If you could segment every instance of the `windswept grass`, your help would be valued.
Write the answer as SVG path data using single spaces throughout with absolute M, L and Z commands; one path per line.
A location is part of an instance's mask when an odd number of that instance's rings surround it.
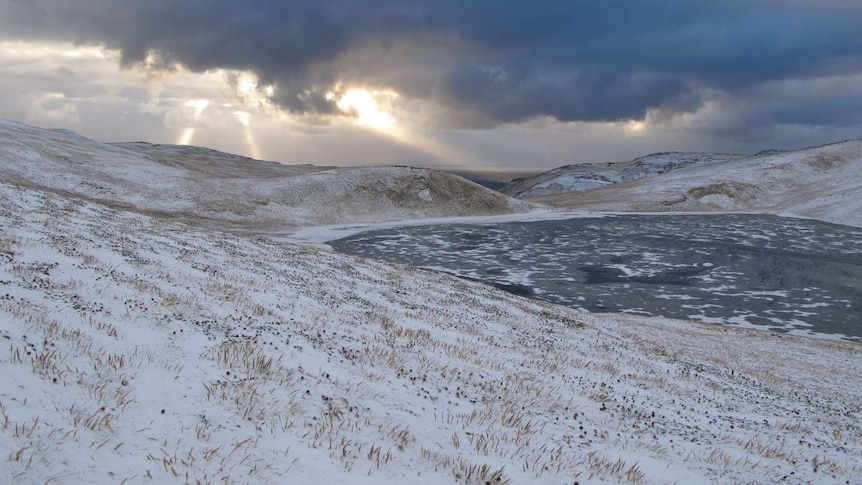
M 349 482 L 360 476 L 388 483 L 670 483 L 678 476 L 694 480 L 745 483 L 844 482 L 860 475 L 860 390 L 854 385 L 862 355 L 857 345 L 789 338 L 678 322 L 585 315 L 430 272 L 355 259 L 315 247 L 194 230 L 178 224 L 89 204 L 65 206 L 47 203 L 58 197 L 28 192 L 15 198 L 14 214 L 42 214 L 51 225 L 19 220 L 0 241 L 0 366 L 6 384 L 0 391 L 0 434 L 7 481 L 25 483 L 91 482 L 286 483 L 317 478 Z

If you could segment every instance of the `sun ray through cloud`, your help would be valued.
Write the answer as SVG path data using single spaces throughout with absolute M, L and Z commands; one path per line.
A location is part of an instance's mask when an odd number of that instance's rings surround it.
M 372 90 L 361 88 L 350 88 L 342 91 L 341 85 L 337 85 L 325 95 L 327 100 L 334 102 L 343 113 L 354 116 L 356 125 L 392 142 L 409 147 L 432 157 L 446 165 L 472 169 L 489 168 L 491 164 L 477 156 L 443 142 L 399 121 L 392 112 L 393 104 L 399 99 L 399 94 L 391 90 Z
M 262 155 L 258 145 L 253 135 L 250 127 L 251 123 L 251 116 L 248 112 L 242 111 L 235 111 L 234 114 L 237 118 L 244 129 L 244 139 L 251 156 L 256 159 L 262 159 Z
M 177 142 L 178 145 L 188 145 L 190 144 L 195 132 L 195 128 L 186 128 L 182 133 L 179 138 Z
M 246 150 L 234 113 L 239 109 L 253 116 L 252 130 L 260 147 L 277 153 L 288 139 L 303 140 L 304 161 L 325 164 L 342 160 L 346 145 L 405 153 L 391 141 L 409 142 L 447 158 L 464 157 L 441 146 L 468 152 L 494 166 L 533 166 L 624 160 L 647 151 L 703 149 L 743 153 L 820 144 L 858 136 L 862 127 L 860 96 L 859 2 L 824 0 L 819 2 L 759 0 L 732 7 L 722 3 L 670 2 L 657 7 L 646 3 L 631 4 L 630 16 L 641 20 L 633 25 L 606 22 L 618 13 L 610 3 L 595 1 L 574 9 L 568 2 L 552 2 L 540 10 L 512 1 L 491 17 L 480 9 L 451 9 L 438 2 L 420 2 L 410 9 L 391 8 L 389 3 L 331 5 L 295 11 L 264 1 L 223 4 L 223 13 L 238 22 L 223 23 L 218 16 L 198 15 L 171 22 L 172 9 L 152 10 L 144 0 L 67 2 L 0 2 L 0 116 L 81 131 L 94 138 L 115 141 L 137 137 L 160 142 L 208 143 L 224 150 Z M 570 47 L 592 45 L 598 27 L 607 27 L 600 49 Z M 213 103 L 196 117 L 197 107 L 183 104 L 201 98 Z M 375 158 L 371 154 L 342 162 L 356 165 Z M 348 117 L 368 131 L 366 137 L 345 122 Z M 436 165 L 434 157 L 418 156 L 416 162 Z M 295 134 L 296 138 L 265 135 L 279 131 Z M 417 25 L 415 18 L 432 18 L 436 21 Z M 367 14 L 375 22 L 353 22 Z M 64 93 L 65 99 L 47 97 L 51 93 Z
M 190 145 L 196 130 L 196 125 L 204 110 L 209 106 L 210 100 L 200 99 L 197 100 L 190 100 L 185 103 L 184 106 L 194 108 L 195 110 L 193 117 L 192 124 L 193 125 L 184 129 L 177 142 L 178 145 Z
M 397 121 L 395 117 L 380 106 L 378 99 L 383 98 L 395 99 L 399 95 L 391 91 L 369 91 L 365 89 L 351 88 L 339 96 L 335 104 L 341 111 L 356 115 L 356 123 L 361 126 L 365 126 L 380 131 L 384 131 L 394 126 Z M 326 95 L 328 99 L 333 100 L 336 95 L 331 92 Z

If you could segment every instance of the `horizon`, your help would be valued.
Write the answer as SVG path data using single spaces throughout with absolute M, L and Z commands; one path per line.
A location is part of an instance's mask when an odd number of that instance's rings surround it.
M 97 143 L 104 143 L 116 145 L 140 143 L 153 145 L 174 146 L 182 146 L 217 151 L 231 155 L 236 155 L 259 161 L 278 163 L 284 165 L 312 165 L 323 168 L 327 167 L 340 168 L 385 167 L 383 166 L 422 168 L 441 171 L 457 175 L 496 191 L 507 183 L 536 176 L 556 169 L 571 166 L 597 164 L 595 165 L 625 163 L 641 158 L 669 153 L 711 153 L 709 152 L 669 150 L 656 152 L 644 153 L 627 160 L 589 161 L 551 166 L 547 168 L 502 167 L 474 167 L 412 164 L 401 162 L 335 165 L 331 164 L 291 163 L 263 158 L 255 158 L 249 155 L 196 144 L 182 144 L 167 142 L 163 143 L 143 140 L 136 140 L 106 141 L 90 139 Z M 862 138 L 849 138 L 815 145 L 783 149 L 766 149 L 753 153 L 711 152 L 717 154 L 722 153 L 732 155 L 740 155 L 744 157 L 754 157 L 772 152 L 789 152 L 839 144 L 852 141 L 862 141 Z M 16 120 L 0 117 L 0 121 L 4 120 L 48 131 L 69 130 L 80 136 L 85 136 L 68 128 L 37 126 L 32 125 Z
M 403 165 L 467 172 L 539 172 L 565 165 L 627 161 L 650 153 L 673 151 L 753 154 L 769 149 L 795 149 L 859 138 L 862 133 L 862 44 L 856 27 L 862 20 L 862 6 L 839 0 L 810 4 L 788 0 L 722 3 L 676 1 L 619 5 L 615 2 L 548 2 L 539 8 L 513 3 L 379 2 L 363 5 L 256 0 L 239 4 L 131 2 L 120 8 L 105 0 L 90 2 L 46 0 L 36 5 L 0 0 L 0 117 L 46 128 L 64 128 L 101 142 L 143 141 L 159 144 L 195 145 L 280 163 L 348 166 Z

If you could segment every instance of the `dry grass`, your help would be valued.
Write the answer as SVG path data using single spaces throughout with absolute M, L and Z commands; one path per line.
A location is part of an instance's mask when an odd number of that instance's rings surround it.
M 31 298 L 0 299 L 0 318 L 16 324 L 2 328 L 9 340 L 0 360 L 8 375 L 47 397 L 36 403 L 0 395 L 0 435 L 7 446 L 8 467 L 19 481 L 43 482 L 57 476 L 45 463 L 43 450 L 87 449 L 84 461 L 96 468 L 112 462 L 132 471 L 114 481 L 288 482 L 294 469 L 337 476 L 368 475 L 380 481 L 407 479 L 476 483 L 568 482 L 655 483 L 665 479 L 654 470 L 678 470 L 738 481 L 778 480 L 792 468 L 803 478 L 857 476 L 860 464 L 846 451 L 858 448 L 859 425 L 851 421 L 858 392 L 839 383 L 851 370 L 820 360 L 825 355 L 854 362 L 859 350 L 836 344 L 802 344 L 792 339 L 774 347 L 756 333 L 735 339 L 708 327 L 664 325 L 622 316 L 617 323 L 518 298 L 441 275 L 361 261 L 316 249 L 220 235 L 216 238 L 169 225 L 156 232 L 153 220 L 118 214 L 99 214 L 99 221 L 121 218 L 127 237 L 65 219 L 80 207 L 52 222 L 66 240 L 17 238 L 0 246 L 4 275 Z M 811 389 L 802 389 L 780 362 L 791 362 Z M 788 349 L 810 349 L 817 359 L 797 352 L 793 362 L 779 355 Z

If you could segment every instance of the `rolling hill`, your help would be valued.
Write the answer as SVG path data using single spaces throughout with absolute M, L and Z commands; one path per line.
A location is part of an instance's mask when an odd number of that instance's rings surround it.
M 0 127 L 0 371 L 0 482 L 73 484 L 226 483 L 454 483 L 458 484 L 585 483 L 854 483 L 862 473 L 862 389 L 854 384 L 862 370 L 862 347 L 856 344 L 632 315 L 596 315 L 520 297 L 442 273 L 348 256 L 320 244 L 262 236 L 262 227 L 436 214 L 504 212 L 532 207 L 434 172 L 402 168 L 344 169 L 278 165 L 195 148 L 134 144 L 104 145 L 65 132 L 40 130 L 5 121 Z
M 794 151 L 772 151 L 748 157 L 688 166 L 652 177 L 614 184 L 583 191 L 571 191 L 529 198 L 559 208 L 594 211 L 671 212 L 748 211 L 786 214 L 857 226 L 862 225 L 862 140 L 850 140 L 844 142 Z
M 106 144 L 93 141 L 66 130 L 45 130 L 3 120 L 0 124 L 0 158 L 4 180 L 142 212 L 172 217 L 187 222 L 246 231 L 277 232 L 300 226 L 415 218 L 498 214 L 527 211 L 533 208 L 532 204 L 514 200 L 452 174 L 430 170 L 404 167 L 337 168 L 258 161 L 205 148 L 137 143 Z
M 499 189 L 502 193 L 519 198 L 528 198 L 577 191 L 587 190 L 598 187 L 655 176 L 670 171 L 693 165 L 709 164 L 743 157 L 742 155 L 677 152 L 663 152 L 640 157 L 628 162 L 590 163 L 559 167 L 532 177 L 515 179 Z

